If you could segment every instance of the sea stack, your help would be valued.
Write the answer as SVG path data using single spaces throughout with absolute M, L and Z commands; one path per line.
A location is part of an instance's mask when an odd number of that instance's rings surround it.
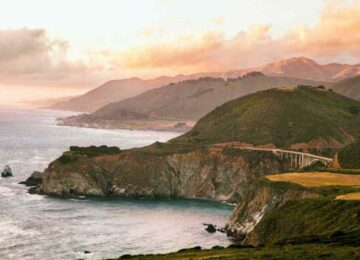
M 6 165 L 4 169 L 1 174 L 1 177 L 9 177 L 13 176 L 12 171 L 10 167 L 11 166 Z

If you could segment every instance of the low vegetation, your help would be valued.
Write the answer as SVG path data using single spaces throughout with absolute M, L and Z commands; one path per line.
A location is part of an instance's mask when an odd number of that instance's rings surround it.
M 113 155 L 120 154 L 121 150 L 117 147 L 109 147 L 104 145 L 102 146 L 97 147 L 95 146 L 85 147 L 71 146 L 69 152 L 65 152 L 61 157 L 59 157 L 58 161 L 63 164 L 66 164 L 77 161 L 81 159 L 107 155 Z
M 342 168 L 353 169 L 360 169 L 360 141 L 357 141 L 345 147 L 339 151 L 338 156 L 339 162 Z
M 246 161 L 251 162 L 255 164 L 260 163 L 263 159 L 267 159 L 276 161 L 280 161 L 279 157 L 278 157 L 273 153 L 270 151 L 249 150 L 245 150 L 231 147 L 225 147 L 223 151 L 224 155 L 235 156 L 242 156 Z
M 336 200 L 320 197 L 317 199 L 291 200 L 276 208 L 267 213 L 255 228 L 252 235 L 250 235 L 250 239 L 256 239 L 260 245 L 281 245 L 292 244 L 315 243 L 331 243 L 341 245 L 349 245 L 360 246 L 360 241 L 358 238 L 360 235 L 360 201 Z
M 208 145 L 185 143 L 184 144 L 180 143 L 168 143 L 156 142 L 152 144 L 151 145 L 139 148 L 132 149 L 132 151 L 135 151 L 141 154 L 148 155 L 164 156 L 168 155 L 177 154 L 182 154 L 195 151 L 207 151 L 208 147 Z
M 347 145 L 352 137 L 357 136 L 360 125 L 360 114 L 353 113 L 355 107 L 360 108 L 360 102 L 352 100 L 322 88 L 302 86 L 290 89 L 274 89 L 258 92 L 226 103 L 200 119 L 191 131 L 171 141 L 173 142 L 204 143 L 218 143 L 230 141 L 239 141 L 259 145 L 271 144 L 281 148 L 288 148 L 295 144 L 303 143 L 318 142 L 325 144 L 324 148 L 328 154 L 329 147 L 332 148 L 332 155 L 339 144 Z M 312 146 L 308 144 L 308 149 L 315 149 L 319 144 Z
M 336 199 L 345 200 L 360 200 L 360 192 L 355 192 L 351 193 L 340 195 L 337 196 Z
M 360 186 L 360 175 L 344 174 L 329 173 L 321 172 L 304 172 L 302 173 L 289 173 L 273 175 L 265 176 L 268 180 L 280 182 L 290 182 L 295 183 L 301 185 L 305 187 L 312 187 L 335 186 Z
M 249 259 L 357 259 L 360 255 L 359 248 L 355 246 L 336 246 L 329 244 L 304 244 L 300 245 L 291 245 L 271 247 L 251 248 L 238 248 L 235 246 L 231 246 L 227 248 L 216 247 L 208 250 L 202 250 L 198 247 L 186 250 L 180 250 L 179 252 L 167 254 L 139 255 L 137 256 L 125 255 L 117 259 L 137 259 L 141 260 L 164 259 L 178 259 L 187 260 L 194 259 L 192 260 L 201 259 L 237 259 L 242 260 Z

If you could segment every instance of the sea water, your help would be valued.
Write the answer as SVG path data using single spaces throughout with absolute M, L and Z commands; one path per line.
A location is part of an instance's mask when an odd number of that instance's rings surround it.
M 156 141 L 166 141 L 178 135 L 170 132 L 88 129 L 62 126 L 57 125 L 56 118 L 70 115 L 74 113 L 37 109 L 27 109 L 0 107 L 0 171 L 9 164 L 15 177 L 7 178 L 0 178 L 0 259 L 75 259 L 79 258 L 96 259 L 115 257 L 126 254 L 165 253 L 195 246 L 207 248 L 217 245 L 227 246 L 232 242 L 222 233 L 218 232 L 214 234 L 207 233 L 204 229 L 203 223 L 211 223 L 224 226 L 232 210 L 231 206 L 215 202 L 194 200 L 150 200 L 111 198 L 62 199 L 45 196 L 28 194 L 26 187 L 17 183 L 26 179 L 35 170 L 43 170 L 50 162 L 58 157 L 72 145 L 82 146 L 99 145 L 117 146 L 123 149 L 151 144 Z M 83 254 L 89 250 L 92 254 Z

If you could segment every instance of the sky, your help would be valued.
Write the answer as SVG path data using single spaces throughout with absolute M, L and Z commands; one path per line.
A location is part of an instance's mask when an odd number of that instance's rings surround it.
M 321 63 L 337 62 L 354 64 L 360 62 L 360 0 L 304 0 L 300 1 L 274 0 L 111 0 L 0 0 L 0 103 L 11 103 L 23 100 L 74 95 L 80 94 L 109 80 L 130 77 L 150 78 L 165 75 L 187 74 L 211 71 L 222 71 L 257 66 L 285 58 L 296 56 L 307 56 Z

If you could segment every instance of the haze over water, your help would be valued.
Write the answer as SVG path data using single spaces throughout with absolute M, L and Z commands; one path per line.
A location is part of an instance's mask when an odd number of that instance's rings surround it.
M 222 233 L 208 234 L 201 223 L 207 222 L 224 226 L 232 210 L 231 206 L 213 202 L 184 200 L 144 200 L 105 198 L 80 200 L 52 198 L 47 196 L 31 195 L 27 193 L 27 188 L 17 182 L 24 180 L 35 170 L 42 170 L 71 145 L 85 146 L 94 145 L 118 146 L 122 149 L 146 145 L 158 141 L 165 141 L 176 136 L 176 133 L 147 131 L 107 130 L 77 128 L 56 126 L 56 117 L 71 115 L 66 112 L 30 109 L 19 109 L 0 107 L 0 171 L 7 163 L 11 166 L 15 178 L 0 178 L 0 259 L 69 259 L 84 258 L 83 251 L 87 250 L 93 252 L 88 258 L 100 259 L 107 257 L 116 257 L 125 254 L 157 253 L 175 251 L 179 249 L 198 245 L 207 248 L 217 245 L 227 245 L 231 243 Z

